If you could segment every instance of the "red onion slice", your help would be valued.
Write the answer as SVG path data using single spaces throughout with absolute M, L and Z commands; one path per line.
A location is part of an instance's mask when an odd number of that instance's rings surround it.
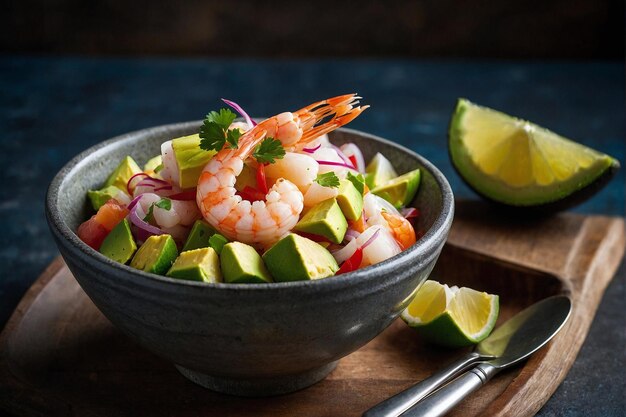
M 311 148 L 303 148 L 302 150 L 305 152 L 309 153 L 313 153 L 319 149 L 321 148 L 321 144 L 319 144 L 315 147 Z
M 359 237 L 360 235 L 360 233 L 358 231 L 350 229 L 349 229 L 346 231 L 345 238 L 350 241 Z
M 166 185 L 168 186 L 163 186 L 155 188 L 154 187 L 154 191 L 155 193 L 159 191 L 170 190 L 171 190 L 174 188 L 170 185 Z
M 128 204 L 127 208 L 130 212 L 132 210 L 143 196 L 143 194 L 141 194 L 136 197 Z
M 258 124 L 253 120 L 251 118 L 238 104 L 232 101 L 225 99 L 222 98 L 222 101 L 237 111 L 246 121 L 249 126 L 250 130 L 251 129 Z
M 317 162 L 321 165 L 338 166 L 343 167 L 356 171 L 354 167 L 350 164 L 350 165 L 347 164 L 342 162 L 338 162 L 323 160 L 317 160 Z
M 407 219 L 414 218 L 419 216 L 419 210 L 413 207 L 408 207 L 401 209 L 400 213 Z
M 356 168 L 349 159 L 343 152 L 340 148 L 336 146 L 331 144 L 331 148 L 335 150 L 338 155 L 343 161 L 345 164 L 349 165 L 351 169 L 356 169 Z
M 149 224 L 139 217 L 137 212 L 139 207 L 136 203 L 135 205 L 129 214 L 129 220 L 137 227 L 138 231 L 137 238 L 140 240 L 145 241 L 149 236 L 154 235 L 160 235 L 165 233 L 158 228 Z
M 365 162 L 364 157 L 360 149 L 356 144 L 352 143 L 348 143 L 341 146 L 340 148 L 349 159 L 352 156 L 354 156 L 356 160 L 356 169 L 361 173 L 365 172 Z
M 381 228 L 378 228 L 370 238 L 362 245 L 361 244 L 361 249 L 363 249 L 363 250 L 368 246 L 377 238 L 380 233 Z
M 171 184 L 167 181 L 160 179 L 148 176 L 148 177 L 141 180 L 137 185 L 137 186 L 141 185 L 162 186 L 170 186 L 171 188 Z
M 138 173 L 130 177 L 126 185 L 126 189 L 129 195 L 132 196 L 133 194 L 132 190 L 131 189 L 131 184 L 134 179 L 138 177 L 143 176 L 150 178 L 151 178 L 148 174 L 141 172 L 142 173 Z

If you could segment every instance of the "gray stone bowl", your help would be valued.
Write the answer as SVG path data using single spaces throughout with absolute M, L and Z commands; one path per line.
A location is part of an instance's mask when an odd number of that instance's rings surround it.
M 334 369 L 340 359 L 364 345 L 392 323 L 411 300 L 417 288 L 427 279 L 442 249 L 453 219 L 453 195 L 446 179 L 430 162 L 413 152 L 389 141 L 351 129 L 341 129 L 329 135 L 334 143 L 355 142 L 369 160 L 378 150 L 389 158 L 400 173 L 419 167 L 422 171 L 422 182 L 414 203 L 421 213 L 415 228 L 424 234 L 415 245 L 387 261 L 351 273 L 316 281 L 263 284 L 209 284 L 173 279 L 136 270 L 108 259 L 82 242 L 75 233 L 79 224 L 91 215 L 86 190 L 99 188 L 108 174 L 125 155 L 132 155 L 140 165 L 158 153 L 162 141 L 198 132 L 200 122 L 189 122 L 140 130 L 105 141 L 76 156 L 53 179 L 46 196 L 46 213 L 48 224 L 64 260 L 80 285 L 99 309 L 115 326 L 149 350 L 172 362 L 185 377 L 212 390 L 243 396 L 266 396 L 290 392 L 304 388 L 322 379 Z

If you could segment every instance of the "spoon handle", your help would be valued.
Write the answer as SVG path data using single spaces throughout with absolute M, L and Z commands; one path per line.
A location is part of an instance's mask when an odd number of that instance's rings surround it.
M 404 417 L 438 417 L 446 414 L 471 393 L 479 389 L 497 373 L 498 369 L 488 363 L 481 363 L 475 367 L 427 397 L 412 407 L 401 416 Z
M 362 417 L 397 417 L 419 401 L 434 391 L 438 388 L 469 368 L 475 363 L 483 358 L 477 352 L 472 352 L 462 358 L 454 362 L 413 386 L 380 403 L 366 411 Z

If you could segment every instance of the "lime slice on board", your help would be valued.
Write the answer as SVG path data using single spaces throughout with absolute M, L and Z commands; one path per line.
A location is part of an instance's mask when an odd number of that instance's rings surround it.
M 401 315 L 402 319 L 428 341 L 440 345 L 450 347 L 462 347 L 478 343 L 489 335 L 494 328 L 499 312 L 499 296 L 463 287 L 451 287 L 428 279 L 417 292 L 413 300 Z
M 386 157 L 380 153 L 376 153 L 366 168 L 365 181 L 369 188 L 373 189 L 389 181 L 398 176 L 390 161 Z
M 567 139 L 537 125 L 470 102 L 460 98 L 451 119 L 449 130 L 449 152 L 454 166 L 466 182 L 480 194 L 492 200 L 514 206 L 535 206 L 560 201 L 571 197 L 572 202 L 576 203 L 590 196 L 610 179 L 619 166 L 618 161 L 607 155 Z
M 418 189 L 420 182 L 420 170 L 416 169 L 393 179 L 372 190 L 373 193 L 383 198 L 393 204 L 396 208 L 400 208 L 410 203 L 413 199 Z

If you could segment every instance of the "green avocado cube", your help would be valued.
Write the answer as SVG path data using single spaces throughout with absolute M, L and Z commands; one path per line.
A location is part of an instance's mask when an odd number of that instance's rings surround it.
M 209 247 L 209 238 L 216 233 L 216 230 L 206 222 L 202 220 L 196 220 L 192 227 L 191 231 L 187 238 L 182 250 L 183 252 L 195 249 Z
M 161 235 L 150 236 L 136 252 L 130 264 L 131 267 L 160 275 L 164 275 L 170 268 L 175 260 L 178 256 L 178 251 L 175 243 L 173 239 L 170 235 L 165 234 Z
M 166 275 L 173 278 L 213 283 L 222 282 L 222 274 L 220 268 L 220 263 L 219 258 L 214 249 L 206 247 L 183 252 L 178 256 Z
M 209 239 L 209 244 L 217 253 L 221 255 L 222 250 L 224 246 L 228 243 L 228 239 L 222 235 L 218 233 L 213 234 Z
M 240 242 L 231 242 L 224 246 L 220 255 L 221 266 L 225 282 L 232 283 L 266 283 L 273 281 L 261 257 L 253 247 Z
M 126 218 L 119 222 L 106 237 L 103 242 L 100 248 L 100 252 L 107 257 L 120 263 L 125 264 L 130 260 L 137 249 L 137 246 L 132 235 L 129 222 Z
M 105 182 L 104 187 L 107 187 L 112 185 L 122 190 L 126 190 L 128 182 L 132 176 L 142 172 L 142 171 L 132 157 L 126 156 L 120 163 L 117 167 L 109 176 Z
M 339 268 L 333 256 L 322 246 L 311 240 L 295 234 L 290 234 L 279 241 L 266 251 L 262 258 L 275 281 L 280 282 L 321 279 L 334 275 Z
M 150 171 L 154 172 L 155 169 L 161 165 L 162 165 L 162 155 L 158 155 L 148 160 L 144 166 L 143 169 L 144 172 L 150 172 Z
M 397 208 L 403 207 L 411 203 L 416 194 L 420 184 L 421 176 L 419 168 L 395 178 L 380 186 L 371 190 L 373 194 L 375 194 L 383 198 L 392 204 Z
M 172 140 L 172 147 L 178 167 L 179 175 L 179 186 L 183 189 L 192 188 L 196 187 L 203 168 L 215 154 L 217 151 L 206 151 L 200 147 L 200 138 L 198 134 L 177 138 Z
M 312 234 L 322 236 L 335 243 L 341 243 L 347 230 L 348 225 L 345 217 L 335 198 L 331 198 L 321 202 L 309 209 L 306 213 L 295 226 L 293 230 Z
M 346 219 L 351 220 L 357 220 L 361 217 L 363 209 L 363 197 L 351 181 L 347 180 L 341 180 L 338 194 L 336 198 L 338 204 Z
M 93 208 L 97 211 L 102 206 L 109 200 L 117 197 L 119 193 L 124 192 L 117 187 L 112 185 L 103 188 L 99 190 L 89 190 L 87 194 Z

